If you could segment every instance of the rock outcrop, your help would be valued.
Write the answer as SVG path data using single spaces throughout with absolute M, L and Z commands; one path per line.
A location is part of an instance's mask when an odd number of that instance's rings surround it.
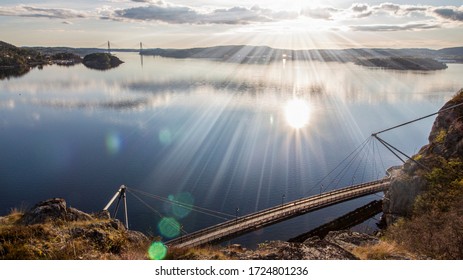
M 259 244 L 258 248 L 254 250 L 247 249 L 235 244 L 224 249 L 223 253 L 233 259 L 248 260 L 354 260 L 358 258 L 351 253 L 353 249 L 359 246 L 374 245 L 380 241 L 377 237 L 361 233 L 346 231 L 340 231 L 336 232 L 330 232 L 325 238 L 321 239 L 317 237 L 313 237 L 308 239 L 302 243 L 295 243 L 280 241 L 272 241 Z
M 417 196 L 425 190 L 427 182 L 422 176 L 411 174 L 406 169 L 402 168 L 396 170 L 384 199 L 383 200 L 383 218 L 388 226 L 401 217 L 411 216 L 414 202 Z
M 107 213 L 88 214 L 76 209 L 67 207 L 65 199 L 60 198 L 54 198 L 39 203 L 25 213 L 14 213 L 4 217 L 0 217 L 0 259 L 147 259 L 146 250 L 149 244 L 149 240 L 143 233 L 127 230 L 121 222 L 115 219 L 111 219 Z
M 32 209 L 26 212 L 18 222 L 18 224 L 23 225 L 30 225 L 49 222 L 55 222 L 60 221 L 64 222 L 77 221 L 89 221 L 93 219 L 90 215 L 79 210 L 72 208 L 67 208 L 65 199 L 59 198 L 54 198 L 39 203 L 35 205 Z

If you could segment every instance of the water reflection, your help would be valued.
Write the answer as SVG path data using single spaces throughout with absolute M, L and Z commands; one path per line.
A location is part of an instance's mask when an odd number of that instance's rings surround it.
M 0 80 L 13 78 L 17 78 L 23 76 L 29 72 L 31 68 L 27 67 L 1 68 L 0 66 Z
M 54 196 L 71 197 L 70 203 L 86 210 L 93 211 L 100 208 L 119 185 L 123 184 L 165 197 L 175 193 L 175 199 L 196 205 L 233 214 L 236 208 L 240 207 L 240 215 L 281 203 L 283 193 L 288 201 L 305 194 L 349 152 L 374 131 L 435 111 L 461 86 L 462 65 L 451 65 L 447 70 L 426 75 L 388 71 L 373 71 L 353 65 L 336 63 L 298 63 L 286 60 L 284 70 L 281 62 L 264 65 L 223 64 L 209 61 L 144 58 L 143 70 L 138 55 L 120 54 L 127 63 L 109 72 L 90 71 L 81 65 L 70 68 L 47 67 L 42 71 L 34 70 L 22 78 L 0 81 L 0 166 L 3 192 L 0 211 L 16 206 L 22 201 L 36 204 L 38 197 L 45 199 Z M 169 236 L 178 236 L 183 225 L 188 232 L 219 222 L 191 213 L 180 212 L 172 208 L 153 206 L 171 219 L 162 221 L 146 213 L 144 208 L 134 204 L 129 207 L 134 216 L 131 220 L 135 228 Z M 425 143 L 432 122 L 386 140 L 400 145 L 402 150 L 412 152 Z M 314 215 L 295 222 L 289 221 L 282 231 L 297 235 L 301 224 L 309 225 L 330 216 L 337 216 L 336 211 L 321 217 Z M 263 240 L 271 238 L 269 231 L 263 230 L 259 236 Z M 383 175 L 383 164 L 369 164 L 378 168 Z M 191 197 L 178 197 L 187 192 Z
M 0 83 L 1 93 L 22 94 L 21 98 L 14 98 L 15 102 L 39 104 L 52 107 L 84 109 L 144 110 L 157 107 L 160 101 L 166 100 L 171 96 L 182 98 L 193 95 L 212 92 L 217 95 L 230 94 L 235 97 L 244 96 L 249 100 L 249 96 L 255 96 L 261 104 L 271 100 L 283 103 L 291 96 L 306 98 L 317 96 L 321 99 L 336 103 L 358 103 L 375 104 L 428 99 L 434 102 L 442 92 L 455 92 L 460 86 L 458 82 L 460 65 L 452 65 L 445 71 L 427 73 L 426 78 L 420 73 L 383 70 L 373 71 L 349 64 L 311 62 L 313 63 L 287 62 L 282 71 L 282 63 L 276 62 L 266 66 L 252 65 L 224 65 L 216 62 L 168 60 L 164 59 L 155 63 L 146 63 L 142 72 L 133 77 L 126 71 L 133 71 L 133 64 L 123 65 L 110 74 L 103 73 L 89 74 L 87 69 L 79 65 L 71 69 L 64 69 L 53 66 L 48 67 L 41 73 L 34 71 L 23 80 L 13 80 Z

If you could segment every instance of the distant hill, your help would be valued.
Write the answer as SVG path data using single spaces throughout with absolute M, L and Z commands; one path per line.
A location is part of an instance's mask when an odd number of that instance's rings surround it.
M 440 63 L 463 63 L 463 47 L 446 48 L 438 50 L 423 48 L 409 48 L 401 49 L 379 48 L 324 49 L 297 50 L 273 48 L 266 46 L 228 45 L 197 48 L 179 49 L 165 49 L 161 48 L 145 49 L 140 52 L 143 55 L 149 55 L 183 59 L 187 58 L 204 59 L 237 63 L 247 63 L 264 64 L 285 59 L 289 61 L 302 61 L 345 62 L 353 62 L 363 66 L 408 70 L 432 70 L 446 68 Z M 82 57 L 94 53 L 106 53 L 107 49 L 93 48 L 45 47 L 27 47 L 19 48 L 1 41 L 0 50 L 14 50 L 21 53 L 16 60 L 11 61 L 9 57 L 1 56 L 0 67 L 7 65 L 28 63 L 18 58 L 30 56 L 24 53 L 31 53 L 33 58 L 38 54 L 47 57 L 62 53 L 72 53 Z M 138 49 L 113 49 L 112 52 L 139 52 Z M 400 67 L 390 66 L 389 60 L 401 61 L 405 63 L 392 63 Z M 412 59 L 414 63 L 409 63 Z
M 440 61 L 452 62 L 463 62 L 463 48 L 453 48 L 438 50 L 434 50 L 423 48 L 391 49 L 385 48 L 358 48 L 339 50 L 331 50 L 327 49 L 321 50 L 300 50 L 278 49 L 262 46 L 233 45 L 229 46 L 219 46 L 199 48 L 179 49 L 145 49 L 140 54 L 176 58 L 196 58 L 216 60 L 241 63 L 266 63 L 283 59 L 290 60 L 298 60 L 307 61 L 311 60 L 328 62 L 332 61 L 343 62 L 356 62 L 360 59 L 366 59 L 403 58 L 417 59 L 416 62 L 423 62 L 429 59 Z M 404 63 L 405 66 L 410 64 Z M 411 69 L 415 69 L 414 65 Z M 426 66 L 422 68 L 430 68 Z
M 459 56 L 463 56 L 463 47 L 454 47 L 452 48 L 446 48 L 438 50 L 437 53 L 440 55 L 444 55 Z
M 47 59 L 39 52 L 31 49 L 27 49 L 19 48 L 11 44 L 1 41 L 0 42 L 0 79 L 3 79 L 11 77 L 17 77 L 21 76 L 25 74 L 29 71 L 31 67 L 40 66 L 48 63 Z
M 60 53 L 72 53 L 80 56 L 83 57 L 86 55 L 94 53 L 104 53 L 108 51 L 107 49 L 97 48 L 82 48 L 60 47 L 42 47 L 38 46 L 36 47 L 22 47 L 25 49 L 29 49 L 37 51 L 42 53 L 46 55 L 52 55 Z M 113 49 L 110 51 L 115 52 L 138 52 L 138 49 Z
M 25 67 L 36 64 L 41 64 L 46 61 L 44 57 L 41 53 L 31 49 L 27 49 L 19 48 L 6 42 L 0 41 L 0 67 L 6 68 L 7 67 Z

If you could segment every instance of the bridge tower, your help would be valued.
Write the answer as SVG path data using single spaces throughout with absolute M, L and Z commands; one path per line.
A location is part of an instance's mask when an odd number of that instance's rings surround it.
M 115 194 L 104 208 L 103 211 L 108 211 L 108 210 L 117 198 L 118 198 L 114 212 L 113 216 L 115 217 L 117 213 L 120 203 L 121 199 L 122 199 L 124 204 L 125 218 L 125 225 L 127 230 L 129 229 L 128 222 L 128 213 L 127 206 L 126 191 L 127 189 L 125 185 L 121 185 L 119 189 Z

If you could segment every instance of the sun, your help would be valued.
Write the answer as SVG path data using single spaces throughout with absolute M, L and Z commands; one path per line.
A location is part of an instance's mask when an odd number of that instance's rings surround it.
M 307 102 L 303 100 L 299 99 L 292 99 L 287 101 L 284 107 L 284 113 L 287 123 L 293 128 L 298 129 L 302 128 L 308 124 L 310 119 L 311 108 Z

